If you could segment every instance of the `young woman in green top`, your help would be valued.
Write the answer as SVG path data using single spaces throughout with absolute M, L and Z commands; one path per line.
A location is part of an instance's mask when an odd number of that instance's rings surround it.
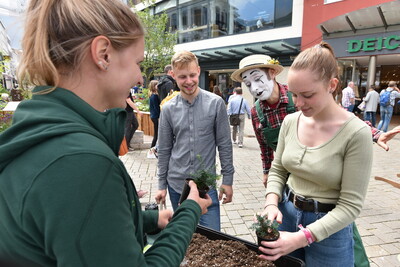
M 288 75 L 288 84 L 295 104 L 299 111 L 285 117 L 281 130 L 277 149 L 268 180 L 264 213 L 268 213 L 268 218 L 281 222 L 281 236 L 276 242 L 264 242 L 260 250 L 270 256 L 262 255 L 265 259 L 274 260 L 289 253 L 304 260 L 308 267 L 319 266 L 354 266 L 353 239 L 353 224 L 362 209 L 370 177 L 372 158 L 372 147 L 371 132 L 366 124 L 336 104 L 334 97 L 338 84 L 338 65 L 332 50 L 328 43 L 324 43 L 308 49 L 298 55 L 290 68 Z

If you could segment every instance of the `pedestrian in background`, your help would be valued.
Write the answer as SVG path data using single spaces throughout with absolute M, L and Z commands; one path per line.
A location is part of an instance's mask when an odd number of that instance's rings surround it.
M 354 86 L 355 88 L 354 82 L 350 81 L 345 89 L 342 90 L 342 106 L 347 110 L 352 113 L 355 105 L 355 97 Z
M 370 121 L 373 127 L 377 126 L 376 125 L 376 113 L 379 102 L 379 95 L 376 91 L 374 85 L 371 85 L 366 96 L 364 97 L 363 101 L 365 101 L 364 120 L 369 121 Z
M 274 242 L 262 242 L 262 257 L 269 260 L 275 260 L 287 254 L 303 259 L 308 267 L 331 266 L 354 266 L 355 261 L 354 254 L 353 225 L 362 208 L 370 179 L 372 159 L 372 148 L 371 133 L 369 127 L 352 113 L 346 111 L 335 103 L 333 94 L 338 84 L 338 65 L 331 47 L 323 41 L 321 44 L 305 50 L 298 55 L 289 69 L 288 84 L 296 106 L 300 111 L 286 116 L 282 125 L 275 157 L 269 175 L 267 187 L 264 214 L 268 214 L 268 219 L 280 222 L 280 238 Z M 355 167 L 362 164 L 362 168 Z
M 134 93 L 132 89 L 131 89 L 127 98 L 126 99 L 126 105 L 125 110 L 127 113 L 127 115 L 125 123 L 125 137 L 127 144 L 129 150 L 133 150 L 133 148 L 131 145 L 131 141 L 136 130 L 138 129 L 139 125 L 138 120 L 134 112 L 134 110 L 135 110 L 138 116 L 142 116 L 143 114 L 137 107 L 134 102 Z
M 211 203 L 210 199 L 200 199 L 196 185 L 190 182 L 191 192 L 188 200 L 183 203 L 173 215 L 171 210 L 155 211 L 143 211 L 134 184 L 118 154 L 124 134 L 126 96 L 133 86 L 143 82 L 140 65 L 144 58 L 144 30 L 138 18 L 127 5 L 118 0 L 93 0 L 45 1 L 31 0 L 28 5 L 22 45 L 23 53 L 19 67 L 19 80 L 36 86 L 31 100 L 21 102 L 14 114 L 13 125 L 0 135 L 0 259 L 23 266 L 180 266 L 200 217 Z M 160 228 L 165 228 L 149 250 L 143 254 L 145 233 L 152 232 Z
M 398 89 L 395 81 L 390 81 L 388 85 L 388 88 L 384 89 L 380 92 L 380 99 L 386 92 L 389 94 L 387 103 L 382 103 L 384 102 L 380 101 L 380 114 L 381 118 L 377 128 L 382 131 L 387 132 L 393 114 L 393 110 L 396 103 L 395 104 L 395 99 L 400 97 L 400 90 Z
M 152 80 L 149 85 L 149 93 L 151 93 L 151 95 L 149 99 L 150 113 L 150 117 L 153 123 L 154 134 L 153 139 L 151 144 L 151 148 L 152 148 L 156 146 L 157 141 L 158 137 L 158 128 L 160 112 L 160 100 L 158 94 L 157 86 L 158 82 L 157 80 Z M 155 158 L 154 152 L 150 149 L 148 153 L 148 157 L 153 158 Z
M 158 191 L 155 198 L 158 203 L 166 203 L 167 188 L 173 209 L 177 210 L 180 197 L 186 179 L 199 170 L 204 169 L 216 173 L 216 150 L 218 149 L 221 165 L 222 183 L 219 193 L 215 187 L 208 191 L 213 203 L 208 209 L 208 213 L 201 217 L 200 224 L 218 231 L 220 230 L 220 199 L 223 204 L 231 202 L 233 193 L 232 187 L 234 170 L 232 158 L 232 144 L 230 138 L 230 130 L 225 103 L 221 97 L 202 89 L 198 86 L 200 71 L 197 57 L 189 51 L 176 52 L 171 61 L 173 69 L 172 74 L 180 89 L 180 93 L 163 105 L 160 118 L 158 146 Z M 198 160 L 198 156 L 202 158 L 202 162 Z
M 213 93 L 221 97 L 222 98 L 223 98 L 220 90 L 218 86 L 219 85 L 214 85 L 213 88 Z
M 236 95 L 231 98 L 228 104 L 227 110 L 228 116 L 235 114 L 239 114 L 239 116 L 240 124 L 236 126 L 232 126 L 232 138 L 233 144 L 238 144 L 238 147 L 241 148 L 243 147 L 243 141 L 245 121 L 245 115 L 246 113 L 249 120 L 250 118 L 250 108 L 248 104 L 247 100 L 242 97 L 242 88 L 240 87 L 236 87 L 235 90 Z M 237 133 L 238 135 L 238 141 L 237 138 Z
M 160 100 L 161 102 L 166 97 L 177 87 L 175 79 L 173 79 L 172 74 L 172 66 L 169 64 L 165 66 L 164 70 L 165 76 L 161 79 L 160 80 L 158 84 L 158 92 Z

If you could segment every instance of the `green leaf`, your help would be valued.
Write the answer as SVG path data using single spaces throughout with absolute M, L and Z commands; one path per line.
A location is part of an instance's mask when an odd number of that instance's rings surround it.
M 150 2 L 148 7 L 143 10 L 136 12 L 143 24 L 146 30 L 145 41 L 145 55 L 144 60 L 141 64 L 143 77 L 146 77 L 148 83 L 156 73 L 163 73 L 165 66 L 169 64 L 173 54 L 174 54 L 174 47 L 177 43 L 177 33 L 174 33 L 167 29 L 168 15 L 164 12 L 157 14 L 152 14 L 154 2 Z

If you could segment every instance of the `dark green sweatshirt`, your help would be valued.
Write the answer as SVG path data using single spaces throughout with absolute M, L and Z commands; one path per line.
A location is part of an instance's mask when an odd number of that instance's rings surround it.
M 26 266 L 143 266 L 179 266 L 198 222 L 201 212 L 199 205 L 191 200 L 185 201 L 175 213 L 172 220 L 151 248 L 143 255 L 143 234 L 157 229 L 158 211 L 142 211 L 135 187 L 123 164 L 117 156 L 123 136 L 125 115 L 124 109 L 113 109 L 102 112 L 97 111 L 70 91 L 58 87 L 53 93 L 32 96 L 32 100 L 22 102 L 13 116 L 13 126 L 0 135 L 0 258 L 19 262 Z M 36 87 L 35 92 L 42 90 L 47 87 Z

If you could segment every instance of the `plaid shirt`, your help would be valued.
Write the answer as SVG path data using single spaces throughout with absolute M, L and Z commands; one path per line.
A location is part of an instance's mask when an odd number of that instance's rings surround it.
M 287 112 L 288 99 L 287 94 L 288 89 L 286 85 L 283 85 L 278 83 L 280 94 L 279 104 L 274 108 L 269 107 L 266 101 L 260 101 L 260 105 L 263 111 L 264 116 L 268 121 L 272 128 L 280 128 L 282 124 L 284 119 L 288 113 Z M 272 162 L 274 158 L 274 153 L 273 149 L 269 147 L 264 139 L 262 131 L 263 127 L 257 115 L 256 107 L 251 108 L 251 114 L 253 127 L 255 134 L 260 146 L 261 152 L 261 156 L 263 167 L 263 172 L 268 174 Z
M 342 106 L 344 107 L 348 107 L 353 104 L 354 104 L 354 100 L 355 96 L 353 89 L 350 87 L 346 87 L 342 92 Z M 353 99 L 353 101 L 350 100 Z

